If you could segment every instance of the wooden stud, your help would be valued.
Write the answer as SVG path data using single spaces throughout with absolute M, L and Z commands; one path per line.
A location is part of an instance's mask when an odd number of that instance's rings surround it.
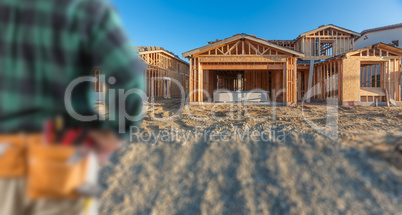
M 374 87 L 378 87 L 377 82 L 377 73 L 378 75 L 377 67 L 377 63 L 375 66 L 375 81 L 374 79 L 375 83 L 374 81 Z
M 242 40 L 242 54 L 244 57 L 245 53 L 244 44 L 244 40 Z
M 342 75 L 341 70 L 341 61 L 337 61 L 337 66 L 338 76 L 338 80 L 337 84 L 338 84 L 337 88 L 338 96 L 338 101 L 340 102 L 342 101 L 341 92 L 342 91 L 341 86 L 342 83 L 341 82 Z
M 397 92 L 398 90 L 397 86 L 398 87 L 396 74 L 397 72 L 397 60 L 395 59 L 392 61 L 394 62 L 393 66 L 394 64 L 393 77 L 393 82 L 394 92 L 393 90 L 394 98 L 393 96 L 394 100 L 397 100 L 397 94 L 398 96 Z
M 332 86 L 333 88 L 332 84 L 333 85 L 332 79 L 333 73 L 332 68 L 333 70 L 332 66 L 332 62 L 330 62 L 329 65 L 329 78 L 328 76 L 329 82 L 329 97 L 332 98 L 333 96 L 333 91 L 331 90 L 333 90 Z
M 380 87 L 383 88 L 384 88 L 384 63 L 381 63 L 380 66 Z
M 283 95 L 283 101 L 286 105 L 287 99 L 287 95 L 286 97 L 288 89 L 287 88 L 287 62 L 286 62 L 284 63 L 283 64 L 283 86 L 284 90 Z
M 189 86 L 190 84 L 189 89 L 190 87 L 189 92 L 190 95 L 192 93 L 194 89 L 193 78 L 194 78 L 193 71 L 193 62 L 194 62 L 193 58 L 190 58 L 190 72 L 189 83 L 190 81 Z M 189 101 L 192 102 L 193 102 L 193 96 L 190 96 Z

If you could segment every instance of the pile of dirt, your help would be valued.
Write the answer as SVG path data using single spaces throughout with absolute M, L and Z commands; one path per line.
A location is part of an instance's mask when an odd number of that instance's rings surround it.
M 178 117 L 162 121 L 153 119 L 149 112 L 139 129 L 146 136 L 151 138 L 135 138 L 117 153 L 101 171 L 101 183 L 105 190 L 101 199 L 101 214 L 290 214 L 331 214 L 340 213 L 361 214 L 402 214 L 402 154 L 399 150 L 402 139 L 402 108 L 374 107 L 329 107 L 322 105 L 315 105 L 302 107 L 236 106 L 224 105 L 217 107 L 210 105 L 202 106 L 186 106 Z M 166 112 L 171 116 L 179 109 L 179 103 L 160 102 L 155 105 L 155 117 L 167 117 Z M 181 134 L 191 134 L 186 137 L 178 138 Z M 157 138 L 155 134 L 162 131 L 162 135 Z M 240 135 L 249 130 L 250 135 Z M 161 138 L 165 134 L 166 139 Z

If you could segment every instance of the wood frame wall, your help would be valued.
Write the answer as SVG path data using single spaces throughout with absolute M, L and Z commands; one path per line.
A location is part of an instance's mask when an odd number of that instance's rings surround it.
M 312 79 L 313 86 L 321 86 L 319 87 L 312 87 L 312 99 L 322 99 L 327 100 L 327 99 L 339 101 L 342 101 L 342 89 L 343 83 L 342 79 L 343 75 L 343 64 L 342 59 L 336 59 L 324 62 L 315 66 L 315 71 L 313 74 L 313 81 Z
M 377 97 L 381 101 L 388 101 L 393 98 L 396 101 L 402 101 L 401 96 L 401 58 L 402 52 L 398 49 L 381 43 L 372 46 L 357 50 L 348 54 L 352 58 L 359 60 L 360 64 L 360 69 L 368 65 L 381 65 L 380 74 L 380 86 L 372 86 L 371 83 L 368 85 L 366 84 L 363 88 L 360 84 L 360 89 L 359 100 L 362 101 L 363 100 L 367 102 L 374 102 Z M 373 73 L 371 71 L 370 75 Z M 377 76 L 374 78 L 378 78 Z
M 304 53 L 306 55 L 301 59 L 308 60 L 314 57 L 314 59 L 319 60 L 323 60 L 337 55 L 346 53 L 354 50 L 354 38 L 360 36 L 360 34 L 344 29 L 331 25 L 327 25 L 318 28 L 314 30 L 300 35 L 299 37 L 292 41 L 286 40 L 271 40 L 269 41 L 278 45 L 286 48 Z M 330 46 L 322 46 L 322 43 L 333 44 Z M 328 53 L 328 49 L 332 49 L 332 51 Z M 323 53 L 327 53 L 324 56 Z
M 386 101 L 393 99 L 397 101 L 402 101 L 401 94 L 401 62 L 402 50 L 382 43 L 377 44 L 358 50 L 354 51 L 354 38 L 360 34 L 334 26 L 324 26 L 301 35 L 294 42 L 288 41 L 269 41 L 241 34 L 222 40 L 218 40 L 198 49 L 183 53 L 183 57 L 190 58 L 190 70 L 189 89 L 191 93 L 189 98 L 190 102 L 200 103 L 204 102 L 204 89 L 211 97 L 215 83 L 214 79 L 216 70 L 244 70 L 244 89 L 249 90 L 252 86 L 266 90 L 277 92 L 283 88 L 282 100 L 285 104 L 296 102 L 305 96 L 311 82 L 312 86 L 320 85 L 322 88 L 312 87 L 312 99 L 337 101 L 341 103 L 358 102 L 363 95 L 374 99 L 386 95 Z M 362 65 L 381 65 L 381 72 L 380 77 L 375 76 L 374 80 L 380 78 L 380 86 L 376 83 L 373 87 L 379 89 L 366 89 L 361 84 L 362 80 L 360 76 Z M 332 56 L 314 56 L 324 50 L 317 49 L 322 42 L 333 42 Z M 307 62 L 300 61 L 299 66 L 297 60 L 322 60 L 314 64 L 311 75 Z M 265 82 L 260 84 L 261 80 Z
M 284 93 L 284 101 L 289 102 L 294 101 L 292 102 L 297 102 L 297 58 L 288 58 L 286 64 L 284 64 L 284 80 L 286 80 L 286 87 L 285 89 L 286 93 Z
M 348 53 L 342 56 L 319 63 L 314 66 L 313 81 L 313 85 L 321 84 L 321 91 L 317 92 L 318 88 L 313 88 L 313 99 L 336 99 L 340 102 L 374 102 L 377 98 L 379 102 L 393 100 L 398 101 L 402 101 L 401 94 L 401 59 L 402 53 L 393 52 L 382 45 L 378 45 Z M 374 76 L 375 85 L 372 85 L 371 81 L 367 82 L 368 77 L 361 77 L 363 69 L 372 66 L 376 69 L 380 65 L 380 76 Z M 361 83 L 364 79 L 366 83 Z M 370 77 L 373 73 L 371 70 Z
M 162 78 L 167 78 L 176 79 L 184 88 L 186 95 L 188 92 L 189 68 L 189 64 L 173 56 L 169 53 L 163 50 L 155 50 L 157 51 L 140 52 L 139 54 L 141 59 L 147 64 L 146 79 L 147 87 L 146 92 L 148 97 L 163 97 L 168 98 L 173 97 L 177 97 L 181 95 L 181 91 L 179 87 L 175 84 L 170 82 L 171 84 Z M 167 95 L 166 88 L 169 87 L 169 95 Z
M 303 53 L 307 56 L 302 59 L 308 60 L 314 57 L 314 59 L 319 60 L 325 59 L 330 57 L 349 52 L 354 50 L 354 39 L 352 34 L 348 33 L 329 27 L 329 28 L 299 37 L 295 42 L 295 50 Z M 321 56 L 321 50 L 320 50 L 322 42 L 331 43 L 333 44 L 332 49 L 332 55 L 327 55 Z M 318 41 L 318 46 L 316 45 Z M 318 55 L 316 54 L 318 50 Z
M 297 57 L 292 54 L 272 46 L 265 45 L 247 38 L 243 38 L 238 40 L 232 41 L 204 50 L 189 57 L 190 63 L 190 80 L 189 88 L 190 92 L 189 99 L 190 102 L 202 103 L 207 98 L 204 98 L 204 89 L 211 97 L 213 92 L 209 84 L 211 79 L 210 75 L 211 71 L 222 70 L 240 70 L 245 71 L 244 88 L 250 90 L 251 84 L 258 79 L 265 81 L 261 85 L 270 85 L 268 77 L 270 71 L 280 72 L 283 74 L 282 85 L 286 87 L 281 99 L 285 102 L 297 102 Z M 266 89 L 265 86 L 260 88 Z

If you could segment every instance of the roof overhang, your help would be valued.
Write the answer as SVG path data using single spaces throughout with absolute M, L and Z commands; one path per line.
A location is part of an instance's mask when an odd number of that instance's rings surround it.
M 368 29 L 361 32 L 361 36 L 365 35 L 365 34 L 377 32 L 381 31 L 385 31 L 394 29 L 398 28 L 402 28 L 402 23 L 400 23 L 398 24 L 390 25 L 376 28 Z
M 165 50 L 161 49 L 162 50 L 155 50 L 149 51 L 137 52 L 141 55 L 142 54 L 160 53 L 161 52 L 169 56 L 178 60 L 178 61 L 182 61 L 181 62 L 189 65 L 189 63 L 181 59 L 169 52 Z
M 382 43 L 378 43 L 373 45 L 372 45 L 350 52 L 338 55 L 331 58 L 329 58 L 323 61 L 317 62 L 314 64 L 319 64 L 336 59 L 347 57 L 353 55 L 360 53 L 360 51 L 364 51 L 368 49 L 379 48 L 401 56 L 402 58 L 402 49 L 395 47 Z
M 240 34 L 234 36 L 209 45 L 204 46 L 184 53 L 183 52 L 182 57 L 189 58 L 193 55 L 197 53 L 199 53 L 222 45 L 228 43 L 244 38 L 261 44 L 266 45 L 271 47 L 288 53 L 292 55 L 295 55 L 299 57 L 303 57 L 305 56 L 303 53 L 286 48 L 272 43 L 262 39 L 254 37 L 244 34 Z
M 374 45 L 373 46 L 373 47 L 377 47 L 383 49 L 388 50 L 394 53 L 396 53 L 402 56 L 402 49 L 389 45 L 382 43 L 378 43 Z
M 380 42 L 381 43 L 379 43 L 372 45 L 356 50 L 355 51 L 344 54 L 345 55 L 350 55 L 348 56 L 355 54 L 360 53 L 360 51 L 363 51 L 368 49 L 379 48 L 385 50 L 386 50 L 397 55 L 398 55 L 402 56 L 402 49 L 385 44 Z

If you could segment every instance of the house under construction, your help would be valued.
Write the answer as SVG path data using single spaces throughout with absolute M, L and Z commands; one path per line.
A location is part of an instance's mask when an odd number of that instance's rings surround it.
M 295 40 L 268 40 L 245 34 L 238 34 L 226 39 L 210 42 L 205 46 L 186 52 L 182 56 L 189 59 L 190 63 L 189 96 L 190 102 L 195 103 L 210 102 L 212 97 L 214 102 L 259 101 L 275 101 L 290 105 L 305 99 L 315 101 L 326 100 L 337 101 L 341 104 L 354 105 L 358 102 L 376 102 L 401 101 L 401 63 L 402 49 L 380 43 L 354 51 L 354 40 L 360 37 L 359 33 L 333 25 L 325 25 L 311 31 L 301 34 Z
M 142 46 L 138 47 L 139 56 L 146 65 L 146 93 L 147 97 L 160 97 L 167 98 L 184 96 L 188 94 L 189 72 L 189 64 L 170 52 L 162 48 L 154 46 Z M 95 91 L 97 94 L 97 102 L 103 103 L 104 97 L 103 92 L 106 91 L 105 86 L 101 81 L 101 70 L 96 67 L 94 71 L 96 80 L 95 85 Z
M 184 95 L 188 93 L 189 74 L 189 64 L 181 59 L 177 56 L 170 52 L 162 48 L 154 46 L 143 46 L 141 47 L 137 47 L 141 59 L 147 64 L 146 79 L 147 87 L 146 92 L 148 97 L 162 97 L 166 98 L 177 97 Z

